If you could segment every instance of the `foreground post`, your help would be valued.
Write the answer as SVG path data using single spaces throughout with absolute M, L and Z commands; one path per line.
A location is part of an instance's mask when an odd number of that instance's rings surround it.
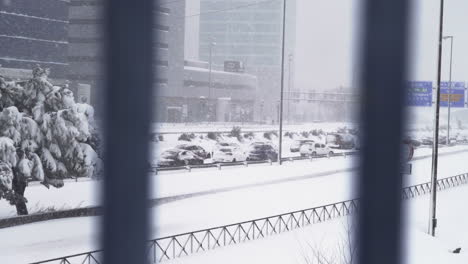
M 359 221 L 359 264 L 394 264 L 400 262 L 401 242 L 400 230 L 401 208 L 401 178 L 400 167 L 402 163 L 401 150 L 401 141 L 405 117 L 404 112 L 406 91 L 407 53 L 407 45 L 409 1 L 405 0 L 365 0 L 364 5 L 364 18 L 363 39 L 361 45 L 361 64 L 360 83 L 362 99 L 361 108 L 362 153 L 359 183 L 360 198 Z M 387 139 L 383 143 L 382 138 Z
M 113 264 L 146 263 L 147 240 L 149 235 L 147 206 L 148 192 L 148 143 L 151 114 L 150 107 L 150 101 L 152 97 L 152 78 L 153 40 L 152 36 L 153 28 L 153 1 L 139 0 L 135 1 L 121 0 L 107 0 L 105 9 L 106 14 L 104 31 L 106 35 L 106 43 L 105 52 L 107 77 L 105 96 L 105 157 L 104 208 L 104 220 L 101 226 L 103 237 L 104 251 L 103 255 L 104 263 Z
M 434 125 L 432 157 L 431 182 L 431 188 L 430 211 L 429 228 L 428 233 L 433 236 L 435 236 L 435 230 L 437 225 L 436 210 L 437 184 L 438 153 L 439 135 L 439 121 L 440 99 L 441 72 L 441 67 L 443 32 L 443 24 L 444 4 L 444 0 L 440 0 L 440 11 L 439 32 L 438 55 L 438 64 L 436 94 L 436 101 L 434 115 Z

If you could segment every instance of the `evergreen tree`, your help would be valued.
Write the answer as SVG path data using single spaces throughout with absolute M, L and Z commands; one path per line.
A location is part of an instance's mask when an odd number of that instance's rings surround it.
M 28 214 L 24 194 L 28 181 L 33 180 L 39 181 L 48 188 L 52 186 L 58 188 L 63 187 L 63 178 L 82 177 L 98 177 L 102 172 L 102 162 L 96 151 L 100 141 L 94 125 L 94 109 L 89 105 L 75 102 L 72 91 L 66 86 L 55 86 L 48 80 L 49 70 L 38 66 L 33 71 L 33 78 L 22 84 L 15 82 L 8 81 L 0 75 L 0 199 L 7 199 L 12 205 L 16 205 L 18 214 Z

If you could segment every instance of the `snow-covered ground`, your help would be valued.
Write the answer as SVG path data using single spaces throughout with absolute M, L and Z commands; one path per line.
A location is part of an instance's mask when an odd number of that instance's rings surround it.
M 291 180 L 301 180 L 309 178 L 316 178 L 325 174 L 342 173 L 357 166 L 356 157 L 348 156 L 348 158 L 336 157 L 329 159 L 318 159 L 311 161 L 306 160 L 283 163 L 283 166 L 262 164 L 245 167 L 226 167 L 221 170 L 213 168 L 194 170 L 192 172 L 184 171 L 166 172 L 152 177 L 154 187 L 150 198 L 154 199 L 207 191 L 232 188 L 239 189 L 254 185 L 279 183 Z M 33 184 L 27 188 L 25 194 L 28 199 L 28 208 L 31 214 L 49 209 L 56 210 L 99 205 L 100 181 L 67 181 L 62 189 L 46 189 L 43 185 Z M 407 184 L 414 184 L 429 181 L 430 167 L 430 158 L 423 162 L 413 161 L 414 172 Z M 460 166 L 452 166 L 446 165 L 447 169 L 441 169 L 441 176 L 447 177 L 468 171 L 468 166 L 462 166 L 464 155 L 456 154 L 449 157 L 441 157 L 439 166 L 443 166 L 445 160 L 456 160 Z M 0 217 L 15 216 L 15 209 L 4 200 L 0 200 Z M 468 146 L 456 146 L 440 149 L 440 154 L 462 150 L 468 150 Z M 428 148 L 420 148 L 416 150 L 415 157 L 430 155 L 432 150 Z M 422 179 L 418 178 L 419 174 L 424 175 Z M 351 172 L 345 175 L 353 175 Z
M 403 202 L 406 211 L 403 237 L 403 263 L 411 264 L 416 263 L 432 264 L 451 263 L 468 263 L 468 229 L 466 225 L 468 218 L 468 211 L 461 209 L 468 198 L 468 185 L 444 191 L 439 193 L 438 212 L 439 226 L 437 230 L 437 236 L 434 238 L 426 234 L 429 208 L 428 207 L 429 196 L 421 197 Z M 293 263 L 304 264 L 317 263 L 306 261 L 316 258 L 313 252 L 319 250 L 327 259 L 340 258 L 341 252 L 341 243 L 346 242 L 347 233 L 350 226 L 354 226 L 350 217 L 335 220 L 308 227 L 268 238 L 227 247 L 165 262 L 166 263 L 202 264 L 219 263 L 265 263 L 272 264 Z M 460 254 L 454 254 L 450 252 L 459 247 L 463 248 Z
M 163 204 L 152 208 L 153 223 L 151 237 L 157 237 L 221 225 L 322 205 L 327 203 L 340 201 L 355 197 L 352 186 L 356 175 L 351 171 L 342 171 L 321 176 L 299 177 L 313 174 L 318 170 L 334 170 L 350 168 L 355 165 L 356 159 L 337 158 L 328 160 L 309 162 L 308 161 L 289 163 L 282 166 L 256 166 L 245 168 L 236 168 L 219 171 L 213 170 L 194 171 L 190 173 L 171 173 L 157 176 L 153 178 L 161 196 L 188 193 L 205 190 L 236 186 L 241 187 L 234 190 L 199 196 Z M 0 241 L 0 263 L 21 263 L 88 251 L 100 248 L 97 241 L 99 235 L 96 225 L 100 217 L 79 218 L 55 220 L 10 228 L 0 230 L 0 237 L 5 238 Z M 468 152 L 459 154 L 442 156 L 439 163 L 440 177 L 446 177 L 468 171 L 468 165 L 465 161 L 468 157 Z M 430 158 L 413 161 L 413 174 L 405 176 L 405 185 L 430 181 Z M 284 181 L 273 184 L 271 180 L 288 178 L 296 177 L 294 181 Z M 249 183 L 258 184 L 263 182 L 271 184 L 260 186 L 244 186 Z M 267 239 L 265 250 L 276 243 Z M 327 229 L 325 225 L 318 227 L 319 231 L 309 232 L 320 232 Z M 238 250 L 226 248 L 219 252 Z M 77 184 L 94 184 L 94 182 L 83 182 Z M 305 237 L 320 237 L 306 235 L 308 233 L 301 233 Z M 454 151 L 451 147 L 442 151 Z M 324 239 L 333 236 L 324 234 Z M 462 205 L 455 208 L 460 212 Z M 334 227 L 332 232 L 340 232 Z M 428 210 L 423 209 L 425 217 Z M 213 254 L 222 254 L 215 250 Z M 263 250 L 259 245 L 259 253 Z M 203 254 L 194 258 L 202 258 Z M 189 262 L 193 258 L 185 258 Z M 239 248 L 247 247 L 241 244 Z M 442 193 L 450 193 L 450 190 Z M 15 240 L 14 244 L 9 242 Z

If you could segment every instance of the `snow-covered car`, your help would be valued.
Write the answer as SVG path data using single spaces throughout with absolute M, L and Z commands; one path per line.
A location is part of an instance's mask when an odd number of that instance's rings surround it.
M 247 158 L 247 154 L 240 149 L 241 148 L 231 147 L 224 147 L 218 149 L 214 151 L 213 156 L 212 158 L 213 162 L 230 162 L 245 161 Z
M 240 148 L 239 144 L 230 142 L 221 142 L 217 143 L 215 147 L 219 149 L 224 148 Z
M 171 149 L 163 152 L 160 156 L 158 162 L 158 167 L 169 167 L 189 165 L 199 165 L 204 163 L 204 159 L 201 157 L 190 151 L 179 149 Z
M 468 137 L 464 135 L 459 135 L 461 134 L 457 135 L 456 139 L 454 140 L 458 143 L 468 143 Z
M 327 145 L 322 143 L 308 143 L 301 146 L 300 151 L 301 156 L 305 157 L 308 156 L 327 155 L 333 155 L 334 153 L 331 148 Z
M 208 152 L 202 147 L 198 145 L 192 144 L 180 144 L 182 145 L 178 145 L 174 148 L 178 149 L 190 151 L 194 153 L 200 157 L 204 159 L 206 159 L 211 158 L 211 154 Z
M 266 160 L 277 161 L 278 159 L 278 153 L 273 145 L 272 145 L 268 143 L 257 142 L 250 145 L 250 148 L 248 152 L 247 160 L 256 161 L 261 161 Z
M 307 143 L 313 143 L 314 141 L 315 140 L 306 139 L 303 139 L 299 140 L 295 140 L 290 146 L 290 151 L 293 152 L 299 152 L 301 146 Z
M 326 142 L 329 147 L 336 149 L 353 149 L 355 146 L 355 138 L 353 135 L 344 133 L 328 133 L 326 137 Z

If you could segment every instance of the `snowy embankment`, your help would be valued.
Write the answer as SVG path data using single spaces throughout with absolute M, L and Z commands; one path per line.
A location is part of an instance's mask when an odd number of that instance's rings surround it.
M 291 263 L 304 264 L 317 263 L 308 261 L 318 257 L 312 252 L 319 251 L 327 259 L 337 258 L 335 263 L 341 263 L 342 243 L 346 244 L 348 228 L 353 226 L 351 217 L 335 220 L 315 225 L 283 234 L 241 244 L 218 249 L 165 262 L 169 264 L 176 263 L 192 264 L 229 263 L 266 263 L 273 264 Z M 437 236 L 434 238 L 426 234 L 427 227 L 429 196 L 425 196 L 409 200 L 404 202 L 405 214 L 403 237 L 403 263 L 414 263 L 435 264 L 448 263 L 455 264 L 468 263 L 468 229 L 466 225 L 468 221 L 468 210 L 460 210 L 468 198 L 468 186 L 462 186 L 439 193 L 438 212 L 439 226 L 437 230 Z M 459 247 L 463 248 L 460 254 L 454 254 L 450 252 Z
M 357 166 L 357 157 L 335 157 L 330 159 L 318 159 L 311 161 L 306 160 L 285 163 L 281 166 L 263 164 L 246 167 L 233 167 L 220 170 L 214 168 L 195 170 L 191 172 L 185 171 L 167 172 L 153 177 L 151 199 L 154 199 L 229 188 L 239 189 L 257 185 L 279 183 L 290 180 L 304 180 L 323 176 L 325 174 L 342 173 Z M 52 188 L 47 190 L 44 186 L 34 183 L 28 187 L 25 194 L 28 199 L 28 208 L 31 213 L 43 212 L 49 210 L 58 210 L 99 205 L 100 181 L 67 181 L 63 188 L 58 189 Z M 417 184 L 422 182 L 429 181 L 430 168 L 429 159 L 421 163 L 414 160 L 412 181 L 407 184 Z M 447 177 L 461 173 L 468 172 L 468 167 L 462 166 L 453 166 L 441 171 L 440 177 Z M 12 216 L 16 214 L 15 208 L 11 206 L 4 200 L 0 200 L 0 218 Z M 456 146 L 440 149 L 440 154 L 463 150 L 468 150 L 468 146 Z M 420 148 L 416 150 L 415 157 L 430 155 L 432 149 L 426 148 Z M 424 170 L 422 179 L 416 177 L 418 164 L 427 164 L 421 166 Z M 450 159 L 460 160 L 460 155 L 449 155 Z M 441 164 L 449 157 L 441 157 Z M 457 164 L 463 165 L 464 163 L 461 159 Z
M 153 238 L 170 235 L 262 217 L 354 198 L 353 185 L 356 175 L 352 172 L 342 172 L 320 177 L 315 177 L 295 181 L 238 189 L 232 191 L 196 197 L 165 204 L 152 208 L 152 233 L 148 236 Z M 12 239 L 0 241 L 0 252 L 7 252 L 0 259 L 1 264 L 4 258 L 7 263 L 20 263 L 94 250 L 100 248 L 98 241 L 99 233 L 96 226 L 99 222 L 100 217 L 85 217 L 50 221 L 9 228 L 0 230 L 0 236 Z M 270 177 L 292 177 L 293 168 L 302 173 L 310 173 L 312 166 L 318 166 L 322 161 L 300 162 L 288 163 L 282 166 L 262 166 L 224 170 L 205 171 L 196 176 L 196 172 L 180 174 L 166 174 L 153 177 L 162 192 L 168 194 L 183 193 L 201 189 L 209 189 L 218 188 L 227 181 L 231 181 L 230 186 L 237 184 L 245 184 L 246 179 L 251 178 L 261 182 Z M 439 163 L 440 177 L 447 177 L 468 171 L 468 152 L 459 154 L 442 156 Z M 413 161 L 413 174 L 404 176 L 405 186 L 430 181 L 430 158 Z M 356 160 L 342 158 L 334 161 L 334 168 L 353 164 Z M 211 252 L 215 255 L 237 249 L 228 247 Z M 310 227 L 320 231 L 328 229 L 322 224 Z M 239 248 L 249 248 L 248 245 L 255 245 L 263 240 L 240 245 Z M 320 236 L 310 236 L 306 232 L 304 237 L 317 238 L 317 243 L 321 243 Z M 284 175 L 282 171 L 275 173 L 284 166 L 290 173 Z M 212 254 L 193 255 L 194 260 Z M 289 252 L 285 251 L 286 255 L 277 259 L 290 258 Z M 276 242 L 271 242 L 264 240 L 267 245 L 274 246 Z M 269 246 L 259 246 L 260 253 Z M 452 189 L 440 193 L 442 198 L 444 193 L 452 193 Z M 338 233 L 336 225 L 330 232 Z M 427 214 L 426 207 L 422 210 L 425 218 Z M 321 238 L 328 238 L 332 236 L 326 233 Z M 456 210 L 461 211 L 462 205 L 457 205 Z M 191 257 L 177 261 L 190 261 Z M 258 259 L 257 263 L 264 263 L 263 259 Z M 252 173 L 249 169 L 255 169 L 257 174 Z M 200 183 L 196 188 L 197 177 Z M 233 174 L 226 175 L 226 171 Z M 184 184 L 187 179 L 192 180 Z M 427 199 L 427 195 L 420 199 Z M 282 237 L 281 235 L 270 239 Z
M 426 229 L 428 213 L 428 205 L 429 195 L 404 201 L 406 216 L 404 233 L 405 263 L 423 263 L 427 264 L 452 263 L 467 263 L 468 255 L 464 250 L 468 247 L 468 230 L 465 224 L 468 220 L 468 211 L 460 209 L 468 198 L 468 185 L 439 192 L 438 209 L 439 225 L 436 238 L 432 238 L 424 233 Z M 304 263 L 304 256 L 313 257 L 313 250 L 320 250 L 326 255 L 330 256 L 339 253 L 338 247 L 346 233 L 349 222 L 347 218 L 342 218 L 266 238 L 217 249 L 166 262 L 164 263 L 186 263 L 190 264 L 207 263 Z M 5 239 L 0 240 L 0 263 L 24 263 L 93 250 L 99 248 L 99 218 L 95 217 L 56 220 L 5 229 L 0 229 L 0 236 Z M 462 246 L 462 254 L 452 255 L 449 251 Z M 245 207 L 251 207 L 250 203 L 238 202 Z M 214 200 L 220 197 L 216 195 L 210 198 Z M 216 213 L 223 215 L 229 210 Z M 209 223 L 210 219 L 208 214 L 205 220 Z M 274 198 L 270 203 L 275 203 Z

